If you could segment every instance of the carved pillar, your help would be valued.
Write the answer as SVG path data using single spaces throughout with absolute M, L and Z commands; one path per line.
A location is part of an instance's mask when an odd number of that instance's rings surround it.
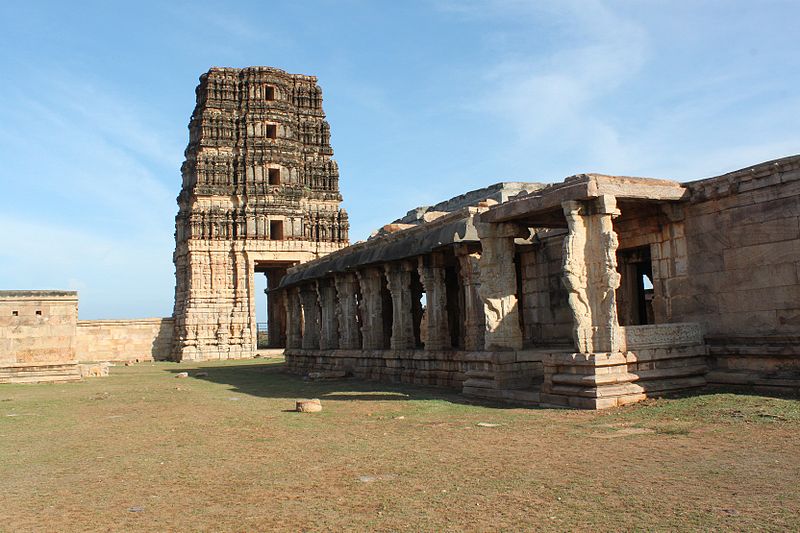
M 337 349 L 339 346 L 339 333 L 337 317 L 337 307 L 336 288 L 332 278 L 317 280 L 317 292 L 321 311 L 320 318 L 320 349 L 325 350 Z
M 614 197 L 606 195 L 591 201 L 566 201 L 562 205 L 570 231 L 564 241 L 563 256 L 563 281 L 569 293 L 569 304 L 573 313 L 574 325 L 573 334 L 577 351 L 584 353 L 596 353 L 619 352 L 620 344 L 615 292 L 620 284 L 620 276 L 617 271 L 616 251 L 618 243 L 612 220 L 620 214 Z
M 300 348 L 302 343 L 301 324 L 301 305 L 298 290 L 295 286 L 285 290 L 284 302 L 286 307 L 287 339 L 286 344 L 287 348 Z
M 320 349 L 320 336 L 319 332 L 320 314 L 316 287 L 314 283 L 308 284 L 302 286 L 299 291 L 302 308 L 303 323 L 302 344 L 302 349 L 307 349 L 316 350 Z
M 279 285 L 281 278 L 286 274 L 286 269 L 275 270 L 271 270 L 266 273 L 268 289 L 266 291 L 267 296 L 268 320 L 268 345 L 273 348 L 282 347 L 286 346 L 286 329 L 287 329 L 285 308 L 286 310 L 286 305 L 284 301 L 285 295 L 285 291 L 273 291 Z
M 445 282 L 445 271 L 442 254 L 434 253 L 429 255 L 419 257 L 419 264 L 418 268 L 420 279 L 426 292 L 426 308 L 427 334 L 425 338 L 425 350 L 447 350 L 452 348 L 448 323 L 446 287 Z
M 465 246 L 460 245 L 456 247 L 456 252 L 460 265 L 461 284 L 463 289 L 464 313 L 464 346 L 466 351 L 478 351 L 483 350 L 484 346 L 485 318 L 483 303 L 479 297 L 480 281 L 480 270 L 479 263 L 481 255 L 479 252 L 472 252 Z
M 337 296 L 337 314 L 339 329 L 339 347 L 342 349 L 356 350 L 361 348 L 361 341 L 358 320 L 358 314 L 356 301 L 357 285 L 357 276 L 353 273 L 346 273 L 335 276 L 335 285 Z
M 484 346 L 486 351 L 518 350 L 522 348 L 522 333 L 520 327 L 517 295 L 517 278 L 514 260 L 515 256 L 514 238 L 519 237 L 526 237 L 531 233 L 528 228 L 509 223 L 489 224 L 480 222 L 477 227 L 481 242 L 482 252 L 479 260 L 480 278 L 479 294 L 483 303 L 485 319 L 485 335 Z
M 390 345 L 392 350 L 406 350 L 415 348 L 415 342 L 412 307 L 411 276 L 414 264 L 409 261 L 403 261 L 398 263 L 391 263 L 384 266 L 388 284 L 388 288 L 391 294 L 392 310 L 392 323 Z
M 367 350 L 382 350 L 384 346 L 382 302 L 381 292 L 383 281 L 383 269 L 376 267 L 370 267 L 357 272 L 362 298 L 360 303 L 362 323 L 361 333 L 362 337 L 362 349 Z

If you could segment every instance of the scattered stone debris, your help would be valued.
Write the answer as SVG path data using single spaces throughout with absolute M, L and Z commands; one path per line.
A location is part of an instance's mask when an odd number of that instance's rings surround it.
M 144 508 L 140 506 L 133 506 L 135 507 L 131 507 L 127 510 L 130 512 L 139 513 L 144 511 Z
M 312 399 L 310 400 L 298 400 L 296 403 L 296 412 L 304 412 L 308 413 L 313 412 L 318 412 L 322 411 L 322 407 L 320 399 Z
M 393 418 L 396 420 L 404 420 L 405 418 L 405 416 L 398 416 Z
M 208 372 L 202 371 L 194 374 L 195 377 L 206 377 L 208 376 Z
M 189 376 L 188 372 L 180 372 L 175 375 L 175 378 L 188 378 Z
M 492 428 L 499 427 L 503 424 L 491 423 L 480 422 L 476 424 L 479 427 L 483 427 Z

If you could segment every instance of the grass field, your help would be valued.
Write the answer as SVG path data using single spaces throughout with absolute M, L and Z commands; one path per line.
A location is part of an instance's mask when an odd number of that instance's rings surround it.
M 455 394 L 429 389 L 345 380 L 316 384 L 284 373 L 282 362 L 253 360 L 243 362 L 188 364 L 157 363 L 112 368 L 111 377 L 70 384 L 0 385 L 0 531 L 148 530 L 297 531 L 380 530 L 384 531 L 655 530 L 800 530 L 800 401 L 722 394 L 653 401 L 622 409 L 600 412 L 512 408 L 472 404 Z M 325 411 L 317 414 L 291 413 L 296 398 L 321 398 Z M 175 379 L 174 373 L 189 370 L 189 379 Z

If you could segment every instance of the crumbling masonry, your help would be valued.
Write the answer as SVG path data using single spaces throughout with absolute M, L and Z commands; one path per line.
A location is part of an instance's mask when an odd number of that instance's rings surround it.
M 199 79 L 196 106 L 189 125 L 190 137 L 182 170 L 183 181 L 176 224 L 174 261 L 176 272 L 173 354 L 176 361 L 252 357 L 256 349 L 254 273 L 266 273 L 269 287 L 275 288 L 288 267 L 340 249 L 347 244 L 349 226 L 346 212 L 340 208 L 339 175 L 330 144 L 330 130 L 322 108 L 322 94 L 315 77 L 293 74 L 269 67 L 213 68 Z M 268 303 L 271 344 L 282 347 L 286 336 L 285 305 L 280 294 L 270 293 Z

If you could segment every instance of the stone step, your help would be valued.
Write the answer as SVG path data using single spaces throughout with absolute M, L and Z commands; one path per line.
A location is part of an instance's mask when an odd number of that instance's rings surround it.
M 66 364 L 32 365 L 31 364 L 0 367 L 0 383 L 31 383 L 54 382 L 62 382 L 81 381 L 81 376 L 80 369 L 77 363 Z

